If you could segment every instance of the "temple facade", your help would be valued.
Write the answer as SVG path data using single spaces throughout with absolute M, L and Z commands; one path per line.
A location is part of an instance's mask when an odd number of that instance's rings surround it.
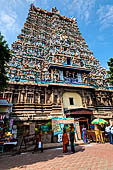
M 52 8 L 52 12 L 47 11 L 31 5 L 29 11 L 28 16 L 20 34 L 17 36 L 18 40 L 12 44 L 12 57 L 9 63 L 9 67 L 7 70 L 7 74 L 9 79 L 8 84 L 8 88 L 4 90 L 1 97 L 8 99 L 10 103 L 13 103 L 13 110 L 12 117 L 16 120 L 26 121 L 30 120 L 35 121 L 48 121 L 55 117 L 66 117 L 70 116 L 75 118 L 87 120 L 91 119 L 94 117 L 100 117 L 106 119 L 113 119 L 113 91 L 110 87 L 106 80 L 107 74 L 105 69 L 101 66 L 99 61 L 94 57 L 93 52 L 89 48 L 81 34 L 77 25 L 77 22 L 75 18 L 70 18 L 60 15 L 60 12 L 56 8 Z

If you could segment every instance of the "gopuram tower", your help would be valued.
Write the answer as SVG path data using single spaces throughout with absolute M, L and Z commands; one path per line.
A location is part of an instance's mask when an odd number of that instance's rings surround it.
M 9 85 L 7 89 L 3 92 L 3 97 L 8 98 L 11 103 L 13 103 L 13 116 L 16 120 L 20 120 L 24 121 L 28 120 L 45 121 L 51 120 L 52 117 L 65 117 L 70 114 L 72 117 L 77 118 L 83 117 L 89 121 L 93 117 L 100 117 L 108 119 L 112 119 L 113 113 L 112 109 L 113 97 L 113 91 L 109 89 L 108 85 L 106 81 L 106 70 L 101 66 L 99 61 L 94 57 L 93 52 L 89 48 L 81 34 L 77 25 L 76 19 L 63 16 L 61 16 L 59 11 L 54 7 L 51 12 L 36 7 L 32 4 L 29 10 L 28 16 L 20 34 L 17 36 L 18 40 L 12 44 L 12 57 L 9 64 L 9 69 L 7 70 L 9 79 Z

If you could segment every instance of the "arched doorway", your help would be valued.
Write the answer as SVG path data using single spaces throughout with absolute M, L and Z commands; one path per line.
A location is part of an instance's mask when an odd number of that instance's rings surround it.
M 75 123 L 77 131 L 77 133 L 80 140 L 82 137 L 82 128 L 85 127 L 87 128 L 85 129 L 89 129 L 89 127 L 91 120 L 91 115 L 93 114 L 93 110 L 92 110 L 88 108 L 84 108 L 82 104 L 82 98 L 78 93 L 74 92 L 65 92 L 63 95 L 63 102 L 64 112 L 66 116 L 66 117 L 70 117 L 75 119 Z

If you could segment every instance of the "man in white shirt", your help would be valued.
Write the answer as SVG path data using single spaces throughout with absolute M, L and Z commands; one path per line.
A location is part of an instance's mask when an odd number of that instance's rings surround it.
M 113 125 L 111 128 L 111 144 L 113 144 Z
M 105 130 L 106 131 L 108 135 L 110 145 L 112 142 L 112 138 L 111 129 L 112 125 L 110 125 L 106 127 Z

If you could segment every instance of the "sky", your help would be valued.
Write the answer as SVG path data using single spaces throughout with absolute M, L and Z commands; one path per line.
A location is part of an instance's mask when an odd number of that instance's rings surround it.
M 10 48 L 12 43 L 17 40 L 18 33 L 19 34 L 20 34 L 25 22 L 28 15 L 29 8 L 31 3 L 34 3 L 35 6 L 51 11 L 52 7 L 56 6 L 58 10 L 59 10 L 61 15 L 68 17 L 73 17 L 77 19 L 77 24 L 82 35 L 89 48 L 93 53 L 94 56 L 99 60 L 101 64 L 104 68 L 108 69 L 108 65 L 107 63 L 111 57 L 112 59 L 113 57 L 113 4 L 113 0 L 0 0 L 0 30 L 2 34 L 7 42 Z

